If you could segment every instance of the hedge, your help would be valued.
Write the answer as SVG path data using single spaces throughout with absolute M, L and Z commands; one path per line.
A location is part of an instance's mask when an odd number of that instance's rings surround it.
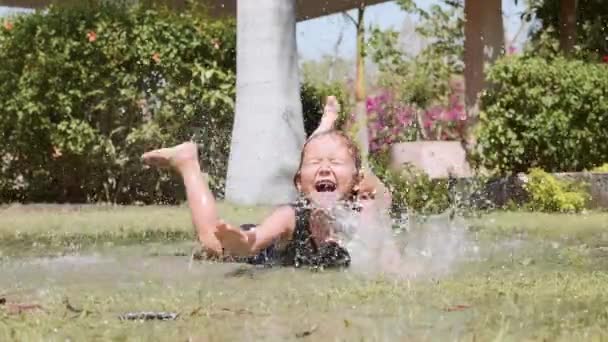
M 213 191 L 221 198 L 224 187 L 234 113 L 236 73 L 236 23 L 229 19 L 215 20 L 192 8 L 178 13 L 164 9 L 106 3 L 97 6 L 51 7 L 46 11 L 4 19 L 0 28 L 0 141 L 0 202 L 51 202 L 174 203 L 185 199 L 181 182 L 171 173 L 142 167 L 140 156 L 144 151 L 192 139 L 199 142 L 204 168 L 210 173 Z M 317 126 L 321 115 L 323 98 L 335 91 L 345 100 L 344 90 L 336 85 L 315 86 L 304 83 L 302 93 L 306 129 L 310 132 Z
M 487 76 L 492 85 L 481 97 L 482 107 L 478 138 L 478 158 L 485 167 L 502 173 L 525 172 L 535 167 L 551 172 L 578 171 L 595 167 L 608 161 L 608 65 L 560 58 L 552 59 L 507 57 L 493 66 Z

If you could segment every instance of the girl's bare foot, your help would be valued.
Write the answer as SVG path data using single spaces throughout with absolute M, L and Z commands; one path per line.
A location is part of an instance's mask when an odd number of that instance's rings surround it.
M 161 168 L 167 168 L 172 167 L 178 169 L 185 164 L 192 162 L 198 162 L 198 149 L 196 144 L 192 142 L 186 142 L 173 147 L 158 149 L 144 153 L 141 157 L 145 164 Z
M 324 112 L 319 125 L 316 129 L 311 136 L 334 129 L 335 121 L 337 120 L 339 111 L 340 110 L 340 106 L 335 96 L 328 96 L 326 104 L 324 108 Z
M 324 112 L 322 117 L 322 121 L 323 125 L 331 129 L 337 119 L 340 108 L 340 104 L 335 96 L 328 96 L 326 104 L 324 108 Z

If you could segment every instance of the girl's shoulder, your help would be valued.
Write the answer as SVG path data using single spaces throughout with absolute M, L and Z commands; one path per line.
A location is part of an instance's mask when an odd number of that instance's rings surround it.
M 264 221 L 267 222 L 271 221 L 275 224 L 285 225 L 287 232 L 292 233 L 296 227 L 297 222 L 300 215 L 299 206 L 294 203 L 288 203 L 284 204 L 280 204 L 275 206 L 267 217 Z

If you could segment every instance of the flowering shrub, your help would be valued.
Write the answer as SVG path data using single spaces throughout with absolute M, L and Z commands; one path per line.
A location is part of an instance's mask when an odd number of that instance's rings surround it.
M 461 138 L 466 118 L 466 114 L 463 99 L 462 87 L 453 87 L 453 91 L 449 98 L 448 105 L 434 105 L 422 110 L 414 105 L 406 104 L 397 100 L 391 91 L 383 91 L 379 95 L 368 97 L 367 101 L 368 125 L 370 144 L 370 152 L 386 151 L 394 143 L 418 140 L 457 140 Z

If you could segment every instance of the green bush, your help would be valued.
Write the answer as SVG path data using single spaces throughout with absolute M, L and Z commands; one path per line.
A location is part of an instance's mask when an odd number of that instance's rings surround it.
M 320 122 L 323 112 L 323 110 L 327 96 L 336 96 L 341 105 L 341 115 L 336 126 L 340 126 L 344 119 L 344 114 L 348 112 L 349 108 L 348 94 L 346 87 L 340 82 L 321 84 L 315 84 L 308 82 L 303 82 L 301 88 L 301 96 L 305 131 L 307 136 L 311 135 L 318 126 Z
M 373 155 L 370 161 L 370 166 L 379 179 L 384 183 L 391 192 L 392 198 L 392 206 L 391 210 L 396 216 L 407 211 L 413 211 L 422 214 L 437 214 L 443 212 L 449 208 L 450 204 L 450 190 L 448 184 L 448 180 L 439 179 L 439 180 L 430 179 L 427 175 L 413 168 L 407 168 L 401 171 L 392 170 L 388 168 L 388 153 Z
M 508 57 L 492 66 L 487 77 L 494 85 L 484 93 L 481 100 L 482 106 L 478 136 L 478 160 L 486 167 L 504 174 L 514 172 L 526 172 L 533 167 L 538 167 L 550 172 L 575 171 L 591 168 L 608 160 L 608 66 L 560 58 L 549 61 L 538 58 L 522 58 Z
M 528 175 L 529 179 L 525 187 L 529 195 L 528 208 L 535 211 L 550 212 L 579 212 L 583 210 L 589 198 L 589 194 L 587 193 L 583 184 L 563 180 L 559 180 L 552 175 L 538 168 L 533 168 Z
M 96 7 L 51 8 L 43 11 L 8 19 L 0 30 L 0 201 L 54 201 L 65 202 L 105 201 L 123 203 L 138 201 L 174 201 L 182 196 L 181 187 L 167 173 L 143 169 L 139 157 L 145 150 L 193 139 L 201 144 L 204 164 L 211 175 L 215 192 L 223 188 L 233 118 L 235 83 L 235 26 L 233 21 L 214 21 L 193 10 L 178 13 L 157 9 L 106 4 Z
M 596 173 L 608 173 L 608 163 L 604 163 L 604 164 L 598 166 L 590 170 L 592 171 L 589 172 Z

